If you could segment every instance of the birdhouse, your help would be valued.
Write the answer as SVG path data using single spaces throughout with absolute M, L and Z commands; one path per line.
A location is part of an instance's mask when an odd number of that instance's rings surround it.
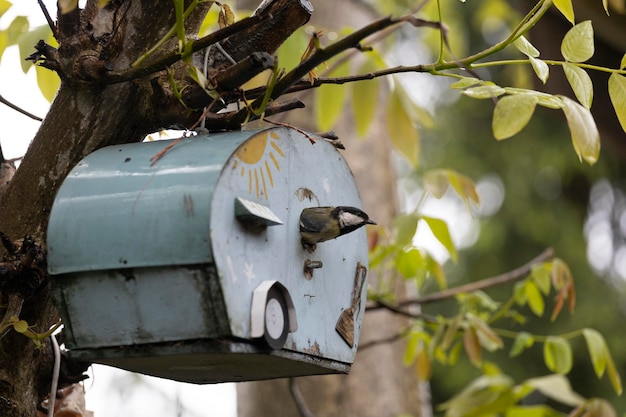
M 317 245 L 313 251 L 302 246 L 298 223 L 303 208 L 322 206 L 361 206 L 352 174 L 341 154 L 330 141 L 300 130 L 282 127 L 265 130 L 201 135 L 183 139 L 163 153 L 172 141 L 159 141 L 106 147 L 87 156 L 72 170 L 62 184 L 52 208 L 47 235 L 49 272 L 53 277 L 53 294 L 64 323 L 65 343 L 71 357 L 180 381 L 210 383 L 348 372 L 356 354 L 366 295 L 367 249 L 365 228 Z

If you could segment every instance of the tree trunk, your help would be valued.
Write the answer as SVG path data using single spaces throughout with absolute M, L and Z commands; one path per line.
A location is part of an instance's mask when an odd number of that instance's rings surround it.
M 89 153 L 104 146 L 140 141 L 147 134 L 174 123 L 190 126 L 212 100 L 207 94 L 191 94 L 203 100 L 195 111 L 188 110 L 173 92 L 164 69 L 179 59 L 175 36 L 145 62 L 153 63 L 170 53 L 173 58 L 171 62 L 125 80 L 119 75 L 132 69 L 131 64 L 160 40 L 175 23 L 174 7 L 170 0 L 111 1 L 101 8 L 96 0 L 89 0 L 83 10 L 77 9 L 59 16 L 56 28 L 59 47 L 55 49 L 40 41 L 35 58 L 45 66 L 58 72 L 62 80 L 61 88 L 21 164 L 8 186 L 3 175 L 0 191 L 0 239 L 10 250 L 12 245 L 7 242 L 29 235 L 35 237 L 33 249 L 44 248 L 48 218 L 55 194 L 72 167 Z M 50 298 L 50 283 L 47 276 L 43 249 L 36 253 L 35 262 L 30 252 L 0 251 L 0 306 L 1 324 L 10 330 L 0 338 L 0 417 L 25 417 L 34 415 L 36 407 L 49 392 L 52 370 L 52 351 L 48 339 L 42 341 L 43 346 L 40 350 L 27 338 L 13 331 L 10 323 L 14 315 L 26 321 L 34 332 L 43 333 L 59 319 Z M 262 13 L 238 26 L 233 24 L 220 32 L 224 38 L 235 43 L 239 54 L 246 56 L 254 53 L 269 54 L 294 30 L 309 19 L 307 4 L 289 0 L 274 0 Z M 187 33 L 196 34 L 212 2 L 200 2 L 184 22 Z M 178 83 L 190 82 L 185 64 L 179 62 L 175 67 Z M 186 91 L 204 89 L 191 82 Z M 61 382 L 66 384 L 77 380 L 70 378 Z
M 296 379 L 295 384 L 300 390 L 307 406 L 315 416 L 395 416 L 401 413 L 420 415 L 421 402 L 417 380 L 412 369 L 405 368 L 402 364 L 404 342 L 398 342 L 391 344 L 385 344 L 359 351 L 349 376 L 339 375 L 316 376 Z M 355 176 L 365 211 L 380 224 L 388 226 L 397 210 L 394 168 L 391 161 L 391 154 L 382 114 L 377 118 L 365 140 L 359 140 L 354 133 L 353 122 L 347 114 L 335 129 L 347 149 L 343 152 Z M 241 383 L 237 385 L 238 417 L 297 416 L 298 411 L 290 391 L 288 380 L 281 380 Z M 317 27 L 332 30 L 338 30 L 346 26 L 358 27 L 376 18 L 359 2 L 316 2 L 312 21 Z M 359 345 L 398 334 L 406 325 L 406 321 L 383 311 L 365 314 Z M 289 122 L 300 127 L 314 129 L 312 110 L 297 111 L 299 118 L 289 115 Z M 369 281 L 377 279 L 370 271 Z M 248 1 L 244 7 L 252 7 Z

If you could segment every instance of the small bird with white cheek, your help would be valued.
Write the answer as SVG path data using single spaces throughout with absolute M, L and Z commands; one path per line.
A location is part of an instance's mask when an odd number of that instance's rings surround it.
M 322 242 L 333 239 L 356 230 L 367 224 L 377 225 L 365 212 L 357 208 L 348 206 L 329 206 L 325 207 L 317 207 L 305 208 L 301 213 L 299 225 L 303 248 L 312 253 L 316 248 L 316 244 Z

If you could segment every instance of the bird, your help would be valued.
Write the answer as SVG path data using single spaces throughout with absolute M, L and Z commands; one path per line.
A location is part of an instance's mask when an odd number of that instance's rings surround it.
M 348 206 L 326 206 L 324 207 L 314 207 L 306 208 L 301 212 L 299 224 L 302 246 L 309 252 L 313 252 L 316 248 L 316 244 L 322 242 L 333 239 L 354 231 L 367 224 L 377 225 L 377 223 L 370 219 L 368 215 L 363 211 L 357 208 Z

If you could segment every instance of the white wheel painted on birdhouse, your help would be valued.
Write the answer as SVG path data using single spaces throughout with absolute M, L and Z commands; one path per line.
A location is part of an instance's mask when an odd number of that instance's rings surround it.
M 282 293 L 274 287 L 268 292 L 265 306 L 264 329 L 264 336 L 265 340 L 270 347 L 274 349 L 280 349 L 284 346 L 289 330 L 289 319 L 287 307 L 287 303 Z

